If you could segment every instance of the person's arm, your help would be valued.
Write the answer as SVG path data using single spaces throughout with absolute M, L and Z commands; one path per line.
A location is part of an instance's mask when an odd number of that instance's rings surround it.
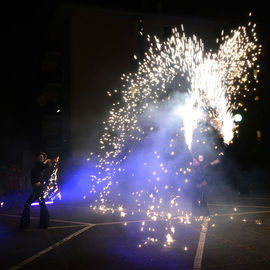
M 204 179 L 201 183 L 196 185 L 197 188 L 202 188 L 202 187 L 207 185 L 207 181 L 205 180 Z
M 220 159 L 217 158 L 217 159 L 211 162 L 210 163 L 211 167 L 212 166 L 216 164 L 219 164 L 220 163 Z
M 58 159 L 56 158 L 54 159 L 48 159 L 43 162 L 43 164 L 48 164 L 50 167 L 53 163 L 53 162 L 57 163 L 58 161 Z
M 53 162 L 54 161 L 50 159 L 46 159 L 43 163 L 44 165 L 48 164 L 46 165 L 51 166 Z

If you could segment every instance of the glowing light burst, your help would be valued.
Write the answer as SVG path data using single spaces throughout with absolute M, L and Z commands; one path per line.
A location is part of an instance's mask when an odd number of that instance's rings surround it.
M 192 145 L 193 135 L 193 131 L 196 127 L 198 122 L 202 117 L 203 113 L 201 109 L 196 107 L 196 100 L 194 100 L 194 95 L 191 95 L 191 98 L 186 100 L 184 105 L 180 107 L 181 115 L 181 117 L 183 121 L 183 128 L 185 139 L 187 145 L 189 150 L 191 151 Z
M 195 68 L 194 71 L 191 82 L 191 90 L 190 92 L 191 96 L 195 96 L 197 104 L 201 107 L 207 112 L 209 117 L 214 120 L 215 125 L 213 125 L 218 131 L 223 138 L 225 143 L 229 143 L 232 139 L 236 126 L 234 122 L 233 117 L 231 105 L 227 92 L 228 88 L 225 83 L 227 74 L 223 67 L 216 54 L 208 54 L 206 59 Z
M 42 195 L 44 199 L 50 199 L 53 201 L 57 196 L 61 201 L 61 195 L 57 180 L 58 178 L 58 169 L 59 155 L 57 158 L 57 162 L 54 163 L 53 171 L 48 181 L 45 181 L 44 184 L 46 187 Z
M 126 174 L 126 168 L 122 165 L 134 151 L 133 145 L 137 145 L 149 137 L 148 134 L 156 131 L 155 125 L 151 121 L 155 113 L 159 111 L 163 104 L 170 101 L 171 97 L 170 86 L 177 77 L 180 83 L 176 87 L 190 95 L 181 109 L 182 126 L 179 118 L 179 130 L 183 130 L 187 146 L 191 151 L 193 140 L 193 132 L 198 126 L 199 121 L 207 121 L 216 129 L 227 145 L 231 142 L 237 129 L 234 119 L 233 112 L 237 110 L 247 110 L 238 97 L 245 97 L 250 90 L 252 81 L 258 82 L 257 76 L 260 66 L 255 64 L 262 47 L 258 45 L 255 29 L 256 25 L 249 23 L 247 27 L 242 26 L 232 31 L 227 35 L 222 31 L 217 52 L 205 51 L 203 42 L 195 36 L 187 37 L 183 31 L 180 33 L 176 28 L 172 29 L 172 36 L 162 44 L 157 37 L 146 36 L 150 46 L 136 73 L 123 74 L 120 79 L 124 82 L 121 89 L 108 92 L 108 96 L 120 95 L 121 99 L 113 104 L 107 121 L 103 122 L 104 126 L 104 132 L 99 141 L 101 150 L 97 166 L 98 174 L 92 177 L 93 184 L 90 193 L 99 195 L 91 207 L 95 210 L 102 212 L 118 212 L 124 218 L 128 212 L 135 214 L 133 210 L 128 211 L 120 200 L 115 200 L 115 194 L 111 194 L 112 185 L 119 185 L 115 175 Z M 155 151 L 152 157 L 160 163 L 160 169 L 153 171 L 150 178 L 143 180 L 153 184 L 153 190 L 134 190 L 130 196 L 135 200 L 138 213 L 144 213 L 152 220 L 168 220 L 172 225 L 175 221 L 189 224 L 189 214 L 179 211 L 179 189 L 174 190 L 174 195 L 170 190 L 169 185 L 161 184 L 167 173 L 171 173 L 162 155 Z M 177 152 L 175 141 L 179 133 L 170 139 L 170 155 L 175 156 Z M 188 174 L 191 170 L 188 165 L 184 168 L 177 168 L 176 174 Z M 142 115 L 150 121 L 148 126 L 142 122 Z M 168 244 L 172 242 L 171 232 L 166 235 Z M 251 69 L 256 70 L 256 76 L 250 78 Z M 142 161 L 142 167 L 148 167 L 148 162 Z M 161 198 L 162 192 L 170 195 Z M 154 238 L 148 238 L 155 242 Z M 116 195 L 121 197 L 120 193 Z

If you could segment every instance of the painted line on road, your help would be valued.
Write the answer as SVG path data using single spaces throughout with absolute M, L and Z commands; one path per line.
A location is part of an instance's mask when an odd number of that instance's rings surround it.
M 144 219 L 142 220 L 136 220 L 124 221 L 108 222 L 102 223 L 98 223 L 94 224 L 97 226 L 102 225 L 111 225 L 118 224 L 131 223 L 148 222 L 156 222 L 160 221 L 161 222 L 165 221 L 166 223 L 166 220 L 162 219 L 155 219 L 157 220 L 149 219 Z M 179 220 L 181 218 L 185 218 L 185 216 L 178 216 L 174 218 L 171 218 L 171 220 Z
M 79 225 L 78 223 L 78 225 L 74 225 L 60 226 L 53 226 L 45 228 L 43 229 L 47 230 L 59 229 L 72 228 L 85 227 L 85 225 L 83 224 Z M 38 228 L 34 229 L 26 229 L 23 231 L 41 231 L 42 229 L 43 228 Z
M 91 223 L 73 221 L 58 219 L 50 219 L 50 221 L 59 222 L 74 224 L 83 225 L 87 226 L 90 225 L 96 225 Z M 16 215 L 4 214 L 0 214 L 0 216 L 14 217 L 19 218 L 22 216 Z M 37 217 L 30 217 L 30 219 L 40 219 Z
M 88 226 L 89 225 L 96 225 L 96 224 L 84 222 L 77 221 L 73 221 L 58 219 L 50 219 L 50 221 L 59 222 L 68 223 L 82 225 Z
M 197 248 L 195 257 L 193 266 L 193 270 L 199 270 L 201 269 L 203 253 L 206 237 L 208 224 L 209 220 L 208 218 L 204 218 L 202 225 L 202 229 L 200 235 L 199 242 Z
M 82 224 L 76 224 L 78 225 L 73 225 L 59 226 L 54 226 L 48 227 L 49 230 L 53 229 L 57 229 L 70 228 L 83 227 L 86 225 Z M 95 225 L 93 224 L 92 224 L 93 226 Z
M 249 199 L 247 200 L 254 199 L 255 200 L 256 199 L 261 200 L 259 199 L 264 200 L 270 200 L 270 197 L 253 197 L 247 196 L 249 197 L 240 197 L 240 199 Z
M 231 207 L 235 208 L 239 207 L 246 208 L 270 208 L 270 206 L 265 206 L 249 205 L 239 205 L 223 204 L 207 204 L 210 206 L 220 206 Z
M 99 223 L 95 224 L 97 226 L 108 225 L 121 224 L 128 223 L 126 224 L 131 223 L 135 223 L 146 222 L 150 222 L 150 221 L 154 222 L 152 219 L 150 220 L 142 220 L 126 221 L 120 221 L 103 223 Z M 162 220 L 155 220 L 158 221 L 164 221 Z
M 45 249 L 26 259 L 20 263 L 8 269 L 11 270 L 16 270 L 21 268 L 27 264 L 31 263 L 33 261 L 43 255 L 54 249 L 59 246 L 75 237 L 82 233 L 96 225 L 88 225 L 82 229 L 66 237 L 52 245 Z
M 57 219 L 50 219 L 50 221 L 59 222 L 75 224 L 83 226 L 96 225 L 96 226 L 101 225 L 111 225 L 115 224 L 132 223 L 136 223 L 145 221 L 154 221 L 152 220 L 145 220 L 127 221 L 118 221 L 114 222 L 100 223 L 95 224 L 91 223 L 80 222 L 72 221 Z M 20 216 L 19 215 L 1 214 L 0 215 L 1 216 L 13 217 L 20 218 Z M 38 219 L 38 217 L 30 217 L 30 219 Z M 61 227 L 69 227 L 67 226 L 58 226 Z M 48 228 L 50 228 L 49 226 Z
M 251 212 L 240 212 L 234 213 L 236 212 L 232 213 L 222 214 L 215 215 L 212 217 L 221 216 L 231 216 L 244 215 L 257 214 L 266 213 L 270 213 L 270 211 L 253 211 Z
M 50 221 L 67 223 L 76 224 L 83 226 L 96 225 L 96 226 L 120 224 L 129 223 L 133 223 L 148 222 L 165 221 L 164 219 L 160 219 L 154 220 L 150 219 L 146 220 L 145 219 L 141 220 L 120 221 L 111 222 L 97 223 L 92 223 L 80 222 L 58 219 L 50 219 Z M 20 218 L 20 216 L 19 215 L 1 214 L 0 215 L 0 216 L 4 216 Z M 175 218 L 171 218 L 171 220 L 178 220 L 179 218 L 183 218 L 186 216 L 178 216 Z M 38 217 L 29 217 L 32 219 L 38 219 Z M 56 226 L 59 227 L 69 227 L 67 226 Z

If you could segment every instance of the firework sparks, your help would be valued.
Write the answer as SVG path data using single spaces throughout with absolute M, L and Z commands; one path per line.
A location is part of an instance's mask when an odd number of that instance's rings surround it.
M 180 108 L 181 112 L 181 116 L 183 120 L 183 127 L 185 139 L 187 145 L 189 150 L 191 151 L 192 145 L 193 134 L 193 130 L 195 129 L 198 122 L 202 117 L 202 111 L 198 108 L 196 108 L 196 100 L 192 99 L 186 99 L 185 105 Z M 192 94 L 191 97 L 195 97 Z
M 162 105 L 171 101 L 170 85 L 178 77 L 180 81 L 177 87 L 189 95 L 184 105 L 180 107 L 180 115 L 177 128 L 177 133 L 169 139 L 168 145 L 170 160 L 175 159 L 178 155 L 179 130 L 183 132 L 188 150 L 192 149 L 194 130 L 200 127 L 202 132 L 209 133 L 209 128 L 202 128 L 199 122 L 209 122 L 223 139 L 224 143 L 229 144 L 237 131 L 237 126 L 234 120 L 234 111 L 241 110 L 248 110 L 238 98 L 250 91 L 250 74 L 253 69 L 254 81 L 258 82 L 259 65 L 255 65 L 262 46 L 257 45 L 257 39 L 254 24 L 249 23 L 248 27 L 239 27 L 226 36 L 222 30 L 218 52 L 205 51 L 203 42 L 195 36 L 188 38 L 184 33 L 180 34 L 176 28 L 172 29 L 172 36 L 162 44 L 157 37 L 146 36 L 151 45 L 136 73 L 123 74 L 121 78 L 123 84 L 121 89 L 108 92 L 109 96 L 121 94 L 121 100 L 114 103 L 109 113 L 108 120 L 104 122 L 104 132 L 100 139 L 100 151 L 97 176 L 92 176 L 93 185 L 90 193 L 99 195 L 91 208 L 104 213 L 109 212 L 118 212 L 123 218 L 129 213 L 121 199 L 115 200 L 116 196 L 121 198 L 121 193 L 112 193 L 112 186 L 120 184 L 116 177 L 122 174 L 136 179 L 136 172 L 129 172 L 129 168 L 125 168 L 124 164 L 135 151 L 133 145 L 137 145 L 150 138 L 159 129 L 154 120 L 156 113 L 162 110 Z M 189 164 L 181 168 L 177 167 L 170 168 L 164 153 L 154 150 L 150 158 L 143 160 L 141 164 L 137 163 L 136 166 L 141 166 L 148 173 L 145 182 L 150 183 L 151 187 L 148 191 L 143 189 L 133 190 L 130 196 L 135 203 L 138 212 L 146 214 L 148 218 L 154 221 L 161 219 L 171 222 L 179 215 L 182 223 L 189 224 L 189 214 L 180 212 L 179 208 L 180 198 L 179 194 L 180 188 L 172 187 L 166 180 L 166 174 L 185 175 L 191 171 Z M 175 230 L 172 225 L 173 230 L 166 237 L 168 245 L 174 241 L 171 235 Z M 152 169 L 151 164 L 158 164 L 157 169 Z M 188 179 L 184 178 L 183 182 L 188 184 Z M 195 142 L 205 144 L 205 140 Z M 142 224 L 141 231 L 145 230 Z M 153 238 L 149 238 L 150 243 Z
M 43 192 L 43 197 L 44 199 L 48 198 L 52 200 L 54 200 L 57 196 L 60 200 L 61 198 L 61 194 L 58 185 L 57 181 L 58 175 L 58 166 L 59 156 L 58 156 L 54 165 L 53 171 L 48 181 L 44 183 L 46 187 L 46 188 Z
M 172 234 L 167 234 L 166 237 L 167 245 L 170 245 L 175 241 L 171 235 Z

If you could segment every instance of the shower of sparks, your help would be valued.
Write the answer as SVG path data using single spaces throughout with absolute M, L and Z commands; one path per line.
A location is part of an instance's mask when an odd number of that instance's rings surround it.
M 192 94 L 190 99 L 186 99 L 185 103 L 181 108 L 181 117 L 183 121 L 183 127 L 185 139 L 187 146 L 190 151 L 192 147 L 193 133 L 194 128 L 196 127 L 198 122 L 202 117 L 202 112 L 199 108 L 195 108 L 196 100 L 194 100 L 194 94 Z
M 59 189 L 57 180 L 58 178 L 58 167 L 59 155 L 57 158 L 57 162 L 54 163 L 53 171 L 48 181 L 45 181 L 44 184 L 46 188 L 45 189 L 43 192 L 43 198 L 46 199 L 50 199 L 53 201 L 56 197 L 61 200 L 61 194 Z
M 116 95 L 120 98 L 118 102 L 113 103 L 112 109 L 110 110 L 108 120 L 104 122 L 104 132 L 99 141 L 101 151 L 97 165 L 98 171 L 97 175 L 92 175 L 92 185 L 90 193 L 97 194 L 96 201 L 90 206 L 96 211 L 118 213 L 124 218 L 127 214 L 144 213 L 151 221 L 166 220 L 172 228 L 175 223 L 182 223 L 189 224 L 190 214 L 179 210 L 179 201 L 181 188 L 172 186 L 165 176 L 169 174 L 184 175 L 184 182 L 188 184 L 188 176 L 191 171 L 190 159 L 184 167 L 173 169 L 166 163 L 166 159 L 163 154 L 156 151 L 152 152 L 152 160 L 146 159 L 136 166 L 152 169 L 150 163 L 159 164 L 158 170 L 155 166 L 150 175 L 139 181 L 152 184 L 152 188 L 148 190 L 136 187 L 130 194 L 123 194 L 133 199 L 137 209 L 128 210 L 121 200 L 121 193 L 112 193 L 112 187 L 119 184 L 118 177 L 122 174 L 131 177 L 136 177 L 136 170 L 131 172 L 124 165 L 135 150 L 137 146 L 156 132 L 157 128 L 153 119 L 156 113 L 162 109 L 163 104 L 168 103 L 173 96 L 170 87 L 177 78 L 178 83 L 174 90 L 188 95 L 185 104 L 177 105 L 180 109 L 178 126 L 175 135 L 169 138 L 168 152 L 172 159 L 180 155 L 177 148 L 180 135 L 184 136 L 188 149 L 191 150 L 194 143 L 206 143 L 205 141 L 193 140 L 194 130 L 200 128 L 200 132 L 209 132 L 209 128 L 202 128 L 201 122 L 207 122 L 218 132 L 224 143 L 229 144 L 237 131 L 237 126 L 234 120 L 234 112 L 241 110 L 246 111 L 245 105 L 238 99 L 245 96 L 250 91 L 252 83 L 257 83 L 260 66 L 256 64 L 257 59 L 262 47 L 258 43 L 255 30 L 256 24 L 249 23 L 247 27 L 240 26 L 226 35 L 222 30 L 219 46 L 217 52 L 205 51 L 203 42 L 195 36 L 187 37 L 183 31 L 179 32 L 176 28 L 172 28 L 172 36 L 162 44 L 157 37 L 146 36 L 150 46 L 136 73 L 123 74 L 120 79 L 124 82 L 121 89 L 107 92 L 109 96 Z M 166 236 L 167 246 L 173 242 L 174 228 Z M 148 238 L 147 242 L 156 242 L 156 238 Z M 141 232 L 145 231 L 145 225 L 141 225 Z

